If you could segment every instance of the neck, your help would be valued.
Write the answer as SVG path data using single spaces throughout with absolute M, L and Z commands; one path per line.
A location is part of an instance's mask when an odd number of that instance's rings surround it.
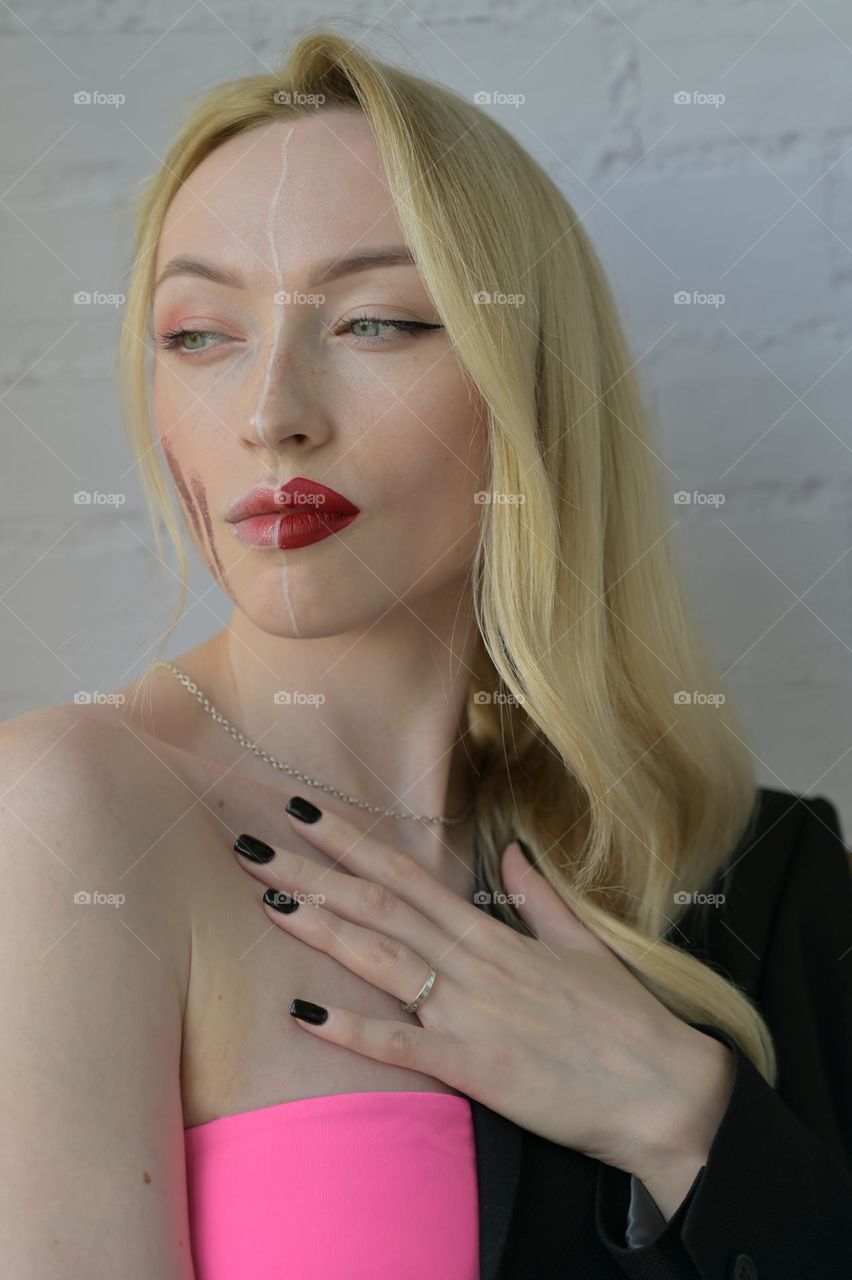
M 476 647 L 476 623 L 460 598 L 414 612 L 403 606 L 395 607 L 370 628 L 336 635 L 296 639 L 277 637 L 261 630 L 241 610 L 235 609 L 227 626 L 203 646 L 198 677 L 209 699 L 236 728 L 271 755 L 359 800 L 400 812 L 454 817 L 467 811 L 475 791 L 477 750 L 467 731 L 465 707 Z M 451 826 L 381 818 L 279 773 L 286 793 L 301 793 L 321 807 L 331 807 L 364 830 L 419 855 L 433 870 L 456 860 L 470 839 L 470 823 Z M 256 770 L 270 768 L 257 759 Z

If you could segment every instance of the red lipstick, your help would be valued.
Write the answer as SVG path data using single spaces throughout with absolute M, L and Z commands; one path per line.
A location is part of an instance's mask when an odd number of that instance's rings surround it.
M 295 477 L 279 488 L 258 485 L 228 505 L 223 516 L 242 543 L 254 548 L 295 549 L 323 539 L 342 530 L 356 518 L 360 509 L 338 492 L 318 482 L 301 477 Z

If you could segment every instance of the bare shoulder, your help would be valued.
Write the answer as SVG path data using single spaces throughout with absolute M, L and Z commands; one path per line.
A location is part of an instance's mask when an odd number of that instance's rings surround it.
M 182 1024 L 181 995 L 186 962 L 181 902 L 171 895 L 168 862 L 152 844 L 160 825 L 144 810 L 150 768 L 143 763 L 144 751 L 113 718 L 97 709 L 57 704 L 0 723 L 0 1024 L 3 1028 L 0 1087 L 9 1101 L 0 1161 L 6 1194 L 0 1217 L 0 1247 L 11 1274 L 53 1277 L 161 1276 L 170 1280 L 192 1280 L 187 1214 L 180 1079 Z
M 114 707 L 97 704 L 56 703 L 37 707 L 13 718 L 0 722 L 0 750 L 13 756 L 16 750 L 22 753 L 33 752 L 42 748 L 46 754 L 59 747 L 68 765 L 78 755 L 80 767 L 86 768 L 98 753 L 108 755 L 123 736 L 124 725 L 120 714 Z
M 115 709 L 94 705 L 54 704 L 33 709 L 15 718 L 0 722 L 0 795 L 6 793 L 13 804 L 28 797 L 46 814 L 72 801 L 77 818 L 84 818 L 95 806 L 101 818 L 104 806 L 116 813 L 133 800 L 134 793 L 142 790 L 154 772 L 163 775 L 163 767 L 136 728 L 127 724 Z
M 45 802 L 58 801 L 65 792 L 86 782 L 91 784 L 78 799 L 83 803 L 107 792 L 108 786 L 126 775 L 132 763 L 141 763 L 141 744 L 128 732 L 115 711 L 96 705 L 63 704 L 41 706 L 0 724 L 0 783 L 17 788 L 22 783 L 26 791 L 35 784 L 34 773 Z
M 185 1002 L 189 963 L 189 919 L 180 867 L 168 835 L 187 808 L 187 787 L 161 761 L 145 737 L 112 710 L 94 705 L 57 704 L 41 707 L 0 724 L 0 825 L 7 858 L 14 858 L 14 847 L 29 850 L 41 875 L 63 890 L 120 895 L 126 923 L 132 924 L 135 915 L 147 914 L 157 953 L 167 958 L 182 1008 Z

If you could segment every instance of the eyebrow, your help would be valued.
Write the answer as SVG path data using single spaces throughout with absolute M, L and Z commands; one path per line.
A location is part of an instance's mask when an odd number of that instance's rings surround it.
M 389 246 L 364 250 L 323 260 L 315 264 L 308 281 L 311 286 L 325 284 L 348 275 L 378 268 L 404 265 L 411 266 L 416 265 L 413 255 L 407 246 Z M 194 276 L 232 288 L 246 288 L 246 282 L 238 272 L 201 259 L 183 255 L 172 258 L 162 271 L 154 286 L 154 291 L 169 278 L 179 275 Z

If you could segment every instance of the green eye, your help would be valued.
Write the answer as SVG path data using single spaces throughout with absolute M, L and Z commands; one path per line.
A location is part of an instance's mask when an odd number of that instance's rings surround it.
M 441 325 L 364 315 L 352 318 L 347 323 L 347 328 L 350 333 L 356 325 L 384 326 L 394 330 L 398 333 L 404 333 L 416 337 L 422 336 L 424 332 L 442 328 Z M 383 337 L 377 334 L 372 335 L 352 333 L 359 340 L 370 344 L 385 343 L 393 340 L 392 336 Z
M 187 347 L 180 345 L 183 338 L 196 339 L 216 338 L 220 335 L 212 331 L 196 330 L 179 327 L 157 336 L 157 344 L 164 349 L 182 351 L 188 354 L 192 351 L 202 351 L 209 348 L 203 346 L 192 345 Z

